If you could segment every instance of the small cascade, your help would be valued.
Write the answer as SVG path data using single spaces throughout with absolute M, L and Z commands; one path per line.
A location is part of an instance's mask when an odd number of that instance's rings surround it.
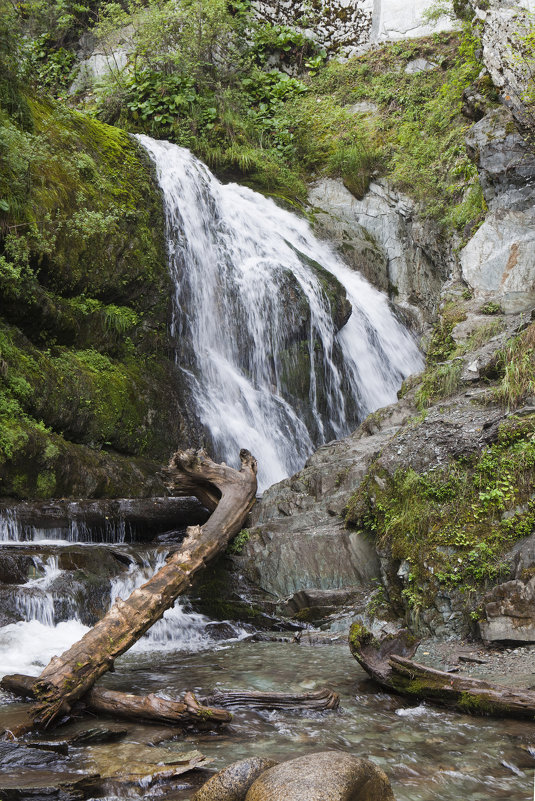
M 5 511 L 0 513 L 0 542 L 20 541 L 20 529 L 15 515 L 13 511 L 6 509 Z
M 15 543 L 26 542 L 54 544 L 75 543 L 98 543 L 121 544 L 131 539 L 131 526 L 122 519 L 116 520 L 104 520 L 98 527 L 89 525 L 82 520 L 72 519 L 62 526 L 45 527 L 33 525 L 19 521 L 15 511 L 11 509 L 4 509 L 0 514 L 0 543 Z
M 140 650 L 169 648 L 191 651 L 197 651 L 207 647 L 212 642 L 206 631 L 212 621 L 205 616 L 187 609 L 187 602 L 179 598 L 173 607 L 165 612 L 163 616 L 138 643 L 134 649 Z M 128 569 L 111 581 L 110 606 L 119 598 L 126 599 L 134 589 L 138 588 L 165 564 L 169 551 L 161 550 L 147 553 L 140 564 L 132 562 Z M 247 633 L 240 626 L 233 626 L 234 637 L 239 639 Z
M 349 434 L 367 413 L 394 401 L 402 380 L 422 367 L 422 358 L 413 339 L 393 314 L 387 299 L 341 261 L 329 245 L 315 238 L 308 223 L 252 190 L 233 184 L 223 185 L 187 149 L 140 135 L 139 140 L 154 161 L 165 204 L 170 270 L 175 286 L 172 332 L 181 346 L 175 357 L 189 387 L 198 417 L 216 457 L 235 465 L 239 447 L 247 447 L 259 457 L 259 483 L 261 490 L 301 468 L 316 445 Z
M 50 586 L 56 578 L 60 576 L 62 572 L 58 567 L 58 556 L 50 556 L 43 558 L 36 556 L 33 559 L 36 573 L 41 574 L 39 577 L 31 579 L 17 589 L 16 604 L 17 609 L 25 621 L 31 621 L 35 620 L 47 626 L 53 626 L 56 621 L 55 617 L 54 596 L 50 591 Z

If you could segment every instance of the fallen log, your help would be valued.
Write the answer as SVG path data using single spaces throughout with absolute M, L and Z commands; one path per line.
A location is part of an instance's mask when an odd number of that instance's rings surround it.
M 326 688 L 313 692 L 300 694 L 269 692 L 217 690 L 209 697 L 203 699 L 203 703 L 225 707 L 244 706 L 249 708 L 284 709 L 330 710 L 338 708 L 340 699 L 338 694 Z
M 257 462 L 247 450 L 240 451 L 241 467 L 239 471 L 211 460 L 204 451 L 190 450 L 174 454 L 167 473 L 174 488 L 183 487 L 185 492 L 195 494 L 203 504 L 214 511 L 205 525 L 188 527 L 186 538 L 161 569 L 141 587 L 133 591 L 127 600 L 119 599 L 103 618 L 75 644 L 62 655 L 53 658 L 37 679 L 34 688 L 37 703 L 31 712 L 35 726 L 48 726 L 69 713 L 74 703 L 91 689 L 95 682 L 112 667 L 115 659 L 126 651 L 171 607 L 178 596 L 189 588 L 193 576 L 225 548 L 231 537 L 239 532 L 255 500 L 257 485 Z
M 513 688 L 439 670 L 412 661 L 409 657 L 413 655 L 419 642 L 404 630 L 395 635 L 389 635 L 379 642 L 361 624 L 352 624 L 349 636 L 349 645 L 352 654 L 367 673 L 383 687 L 414 699 L 427 701 L 452 708 L 465 713 L 529 719 L 535 719 L 535 691 Z
M 94 688 L 83 696 L 83 707 L 94 712 L 123 718 L 177 725 L 193 724 L 216 725 L 230 722 L 233 716 L 227 710 L 205 705 L 198 702 L 193 693 L 189 692 L 184 695 L 183 701 L 164 699 L 152 693 L 146 696 L 142 696 L 99 688 Z M 0 683 L 2 689 L 26 698 L 35 698 L 36 677 L 15 674 L 5 677 Z

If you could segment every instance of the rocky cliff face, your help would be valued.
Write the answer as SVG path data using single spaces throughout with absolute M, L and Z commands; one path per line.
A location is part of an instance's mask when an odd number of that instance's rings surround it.
M 452 254 L 452 243 L 440 238 L 436 224 L 431 220 L 424 220 L 419 214 L 415 203 L 408 197 L 397 191 L 385 180 L 373 181 L 362 200 L 356 199 L 340 180 L 324 179 L 311 186 L 308 200 L 314 208 L 317 230 L 337 247 L 345 261 L 358 270 L 375 286 L 388 294 L 399 309 L 403 312 L 408 323 L 421 332 L 429 322 L 436 318 L 438 300 L 441 288 L 456 264 Z
M 291 0 L 254 0 L 253 5 L 259 16 L 274 23 L 300 27 L 326 51 L 350 55 L 364 50 L 375 44 L 389 40 L 397 40 L 428 35 L 434 32 L 452 29 L 451 21 L 445 16 L 433 25 L 424 20 L 425 11 L 432 5 L 428 0 L 421 0 L 408 4 L 402 4 L 387 0 L 323 0 L 291 2 Z

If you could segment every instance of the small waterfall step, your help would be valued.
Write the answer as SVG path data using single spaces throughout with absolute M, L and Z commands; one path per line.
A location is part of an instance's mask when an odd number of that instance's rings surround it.
M 56 541 L 86 543 L 117 543 L 152 540 L 155 536 L 170 530 L 184 530 L 189 525 L 204 524 L 209 514 L 195 497 L 163 497 L 162 498 L 128 499 L 71 500 L 0 502 L 0 543 L 13 543 L 27 541 Z

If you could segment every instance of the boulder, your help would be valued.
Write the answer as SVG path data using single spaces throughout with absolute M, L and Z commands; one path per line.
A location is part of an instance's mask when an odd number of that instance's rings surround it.
M 461 252 L 461 263 L 463 279 L 474 291 L 477 299 L 481 302 L 488 300 L 499 303 L 504 310 L 509 313 L 527 311 L 535 305 L 535 210 L 525 212 L 501 209 L 488 213 L 485 221 Z
M 529 536 L 517 542 L 514 546 L 511 552 L 511 559 L 514 570 L 515 578 L 527 581 L 533 575 L 535 575 L 535 532 Z
M 386 774 L 372 762 L 366 759 L 356 757 L 344 752 L 330 751 L 303 756 L 278 765 L 262 773 L 253 784 L 245 797 L 245 801 L 393 801 L 394 797 Z
M 403 71 L 407 74 L 416 74 L 436 69 L 439 67 L 435 62 L 430 62 L 423 58 L 417 58 L 409 61 L 405 67 Z
M 260 775 L 279 763 L 270 759 L 257 757 L 253 757 L 233 763 L 209 779 L 194 795 L 192 801 L 243 801 L 250 787 Z
M 485 221 L 461 252 L 460 258 L 463 278 L 474 291 L 477 299 L 481 302 L 488 300 L 499 303 L 507 313 L 525 311 L 531 308 L 535 301 L 535 154 L 517 127 L 511 113 L 504 107 L 489 112 L 469 130 L 466 136 L 467 152 L 478 165 L 480 181 L 489 210 Z
M 526 584 L 519 580 L 514 580 L 506 582 L 493 588 L 484 599 L 484 619 L 479 623 L 481 637 L 487 641 L 512 642 L 535 642 L 535 576 Z

